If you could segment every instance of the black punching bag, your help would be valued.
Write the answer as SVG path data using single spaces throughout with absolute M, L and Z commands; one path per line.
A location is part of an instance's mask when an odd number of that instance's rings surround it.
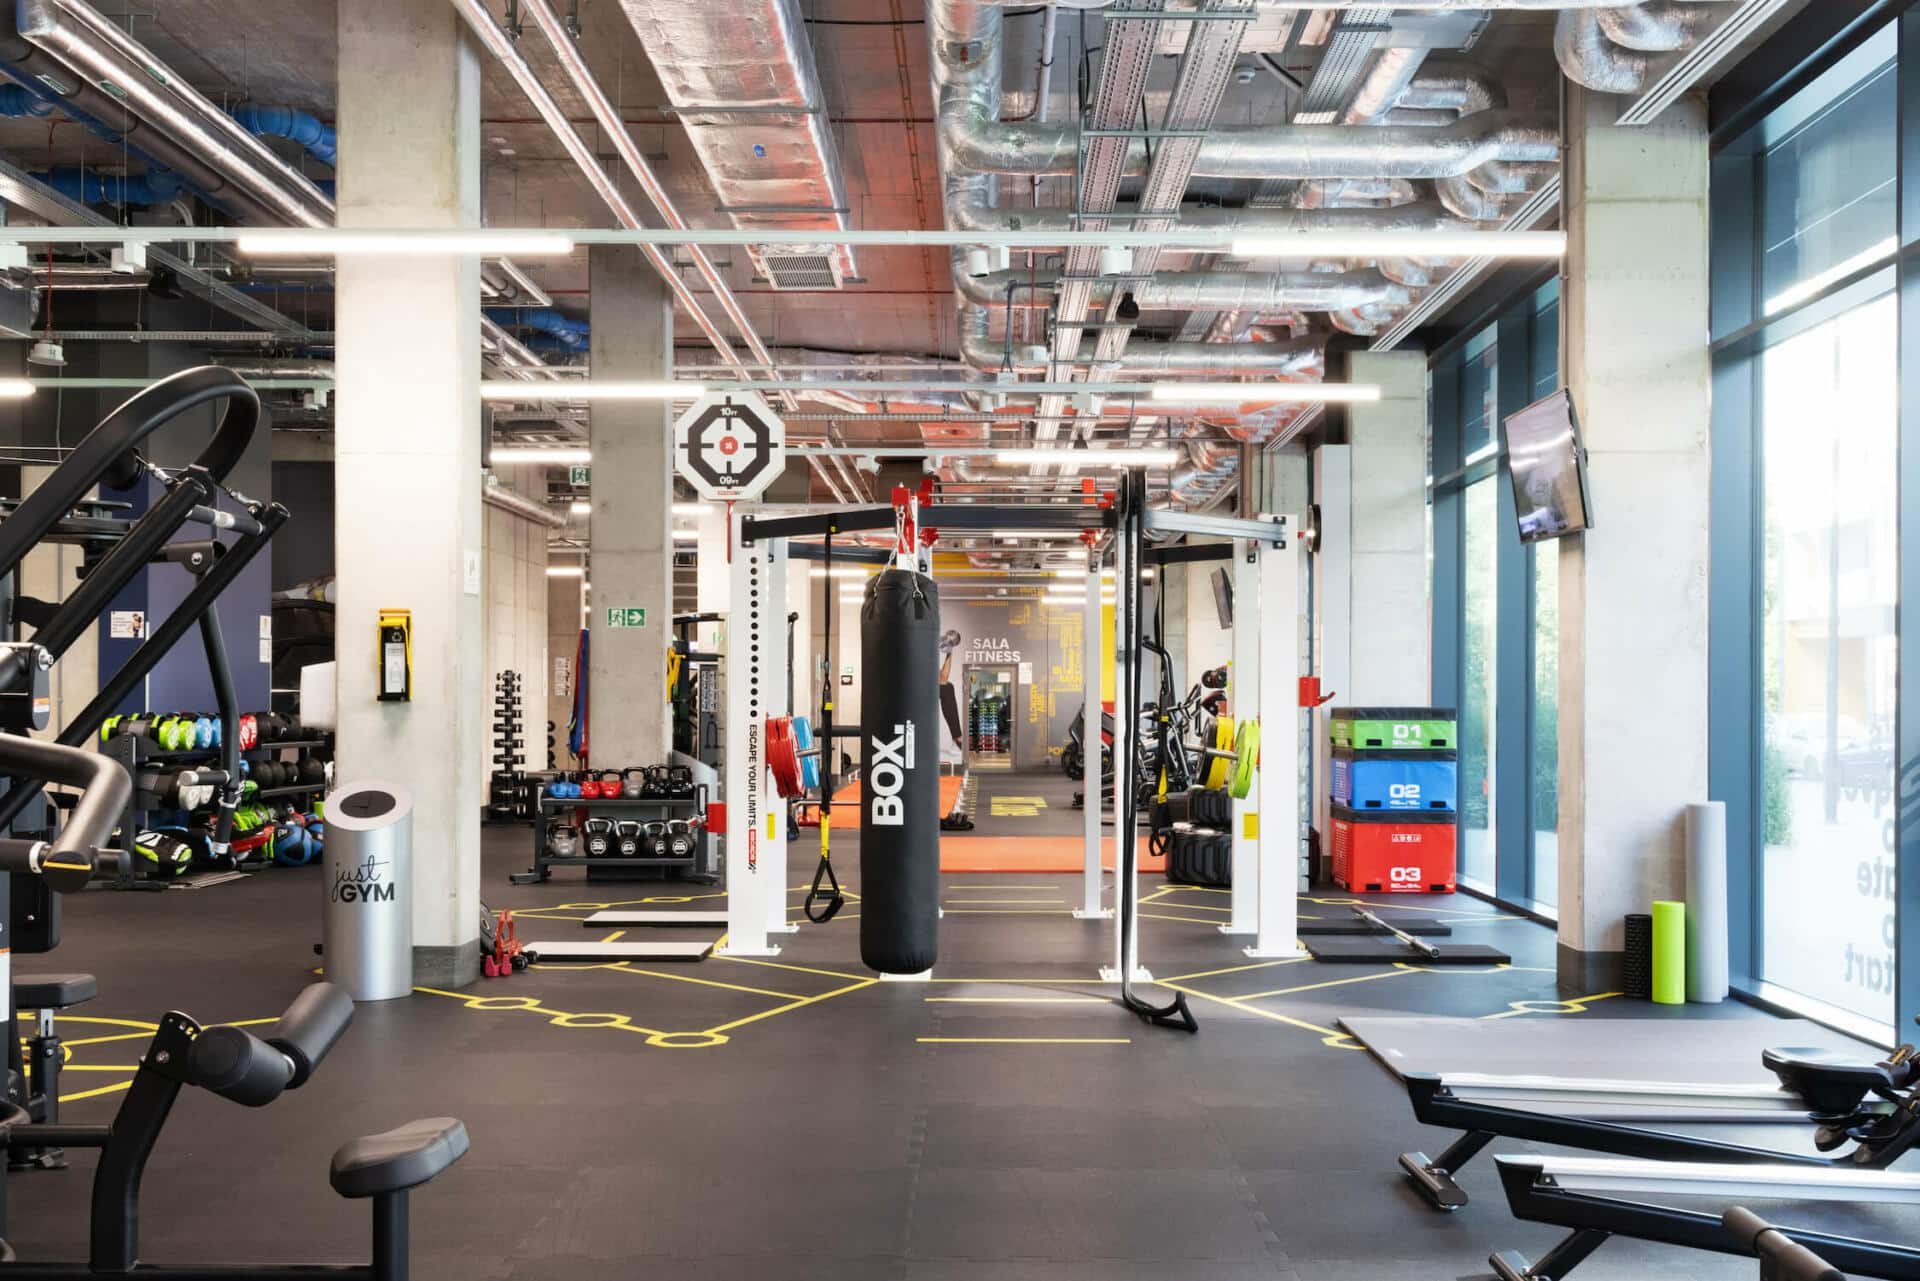
M 939 613 L 937 588 L 931 578 L 909 570 L 887 569 L 870 580 L 861 616 L 862 698 L 862 777 L 860 917 L 862 962 L 879 973 L 912 974 L 932 969 L 936 959 L 939 906 Z

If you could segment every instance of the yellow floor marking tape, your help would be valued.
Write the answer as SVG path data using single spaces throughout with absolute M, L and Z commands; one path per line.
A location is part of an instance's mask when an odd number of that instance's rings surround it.
M 981 905 L 1010 904 L 1043 905 L 1057 905 L 1064 906 L 1064 901 L 1057 898 L 989 898 L 967 899 L 949 898 L 943 901 L 950 904 Z
M 1336 1029 L 1327 1028 L 1230 998 L 1222 997 L 1181 986 L 1173 982 L 1161 980 L 1156 985 L 1173 991 L 1231 1007 L 1260 1017 L 1319 1034 L 1324 1044 L 1341 1048 L 1359 1048 L 1352 1045 L 1347 1034 Z
M 1225 914 L 1230 914 L 1233 909 L 1226 907 L 1217 907 L 1205 904 L 1168 901 L 1158 904 L 1167 907 L 1187 911 L 1204 911 Z M 1157 900 L 1142 899 L 1143 904 Z
M 1139 911 L 1138 915 L 1143 918 L 1201 924 L 1211 926 L 1221 924 L 1217 921 L 1209 918 L 1199 918 L 1144 911 Z
M 606 1028 L 636 1032 L 647 1036 L 653 1042 L 679 1035 L 635 1024 L 627 1015 L 598 1012 L 572 1012 L 557 1010 L 543 1004 L 539 998 L 528 996 L 474 996 L 416 985 L 415 992 L 443 997 L 459 1001 L 470 1009 L 487 1012 L 528 1012 L 546 1016 L 551 1025 L 570 1028 Z M 585 1019 L 606 1021 L 589 1023 L 567 1021 Z
M 602 943 L 610 943 L 618 940 L 624 937 L 627 932 L 625 929 L 613 931 L 600 940 Z
M 967 883 L 963 885 L 956 882 L 955 887 L 967 890 L 1050 890 L 1057 891 L 1060 887 L 1055 884 L 1040 885 L 1030 884 L 977 884 Z M 944 873 L 950 876 L 964 876 L 970 874 L 964 873 Z
M 1414 973 L 1431 973 L 1436 971 L 1401 966 L 1391 970 L 1267 991 L 1241 995 L 1233 999 L 1248 1001 L 1379 980 Z
M 1176 976 L 1172 976 L 1167 982 L 1184 982 L 1199 979 L 1240 973 L 1280 966 L 1298 964 L 1311 960 L 1311 957 L 1295 957 L 1270 961 L 1253 963 L 1225 968 Z
M 111 1085 L 74 1093 L 61 1095 L 58 1100 L 62 1103 L 75 1102 L 90 1098 L 121 1092 L 130 1088 L 131 1080 Z
M 605 967 L 624 973 L 682 982 L 771 998 L 784 1001 L 797 999 L 801 995 L 685 975 L 632 967 L 632 962 L 619 962 Z
M 864 980 L 867 976 L 826 970 L 739 956 L 727 956 L 719 955 L 717 950 L 720 945 L 716 943 L 716 953 L 713 959 L 736 963 L 812 974 L 844 980 Z
M 923 998 L 926 1003 L 1009 1004 L 1112 1004 L 1108 998 L 1092 996 L 1075 996 L 1071 997 L 929 997 Z
M 1608 992 L 1561 1000 L 1527 1000 L 1512 1002 L 1507 1010 L 1481 1017 L 1486 1021 L 1533 1015 L 1568 1015 L 1586 1012 L 1590 1003 L 1622 996 L 1620 992 Z
M 802 998 L 775 1009 L 748 1016 L 706 1030 L 706 1035 L 717 1036 L 746 1025 L 789 1012 L 878 984 L 880 980 L 876 978 L 866 978 L 820 995 Z
M 1086 984 L 1093 981 L 1084 976 L 1074 978 L 990 978 L 968 977 L 963 978 L 947 977 L 936 977 L 925 981 L 934 983 L 995 985 L 1008 986 L 1077 984 Z
M 139 1064 L 115 1065 L 102 1065 L 63 1063 L 61 1070 L 65 1072 L 71 1071 L 84 1072 L 100 1072 L 133 1073 L 139 1070 Z
M 1130 1038 L 1058 1038 L 978 1037 L 920 1037 L 915 1040 L 920 1044 L 1038 1045 L 1123 1045 L 1132 1043 Z
M 994 908 L 975 909 L 957 908 L 942 910 L 947 914 L 1028 914 L 1059 915 L 1064 914 L 1069 910 L 1064 906 L 1042 909 Z

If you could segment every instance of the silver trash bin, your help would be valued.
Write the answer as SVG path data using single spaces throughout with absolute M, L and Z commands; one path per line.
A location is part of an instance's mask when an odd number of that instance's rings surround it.
M 344 987 L 356 1002 L 387 1000 L 407 996 L 412 989 L 411 827 L 412 799 L 405 789 L 392 784 L 371 782 L 342 785 L 327 797 L 325 810 L 323 955 L 326 979 Z

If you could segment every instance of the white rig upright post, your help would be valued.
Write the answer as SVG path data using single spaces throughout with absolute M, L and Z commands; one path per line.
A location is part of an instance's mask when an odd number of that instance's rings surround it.
M 1262 651 L 1267 629 L 1263 627 L 1261 562 L 1267 545 L 1253 540 L 1233 539 L 1230 578 L 1232 585 L 1232 664 L 1229 676 L 1229 708 L 1237 727 L 1243 719 L 1259 716 L 1262 709 Z M 1229 921 L 1218 928 L 1226 935 L 1254 935 L 1258 928 L 1258 896 L 1262 848 L 1259 838 L 1262 792 L 1257 788 L 1248 798 L 1231 800 L 1230 824 L 1232 889 Z
M 1102 980 L 1119 983 L 1125 975 L 1134 982 L 1152 982 L 1150 972 L 1138 964 L 1138 910 L 1121 911 L 1124 896 L 1132 895 L 1134 904 L 1138 900 L 1137 863 L 1131 880 L 1122 873 L 1127 863 L 1121 844 L 1125 840 L 1124 807 L 1135 802 L 1131 785 L 1134 777 L 1132 740 L 1137 728 L 1128 713 L 1131 683 L 1137 678 L 1138 644 L 1135 636 L 1128 633 L 1125 610 L 1120 600 L 1138 569 L 1128 554 L 1127 541 L 1123 536 L 1114 541 L 1115 609 L 1114 679 L 1115 707 L 1112 753 L 1114 777 L 1115 877 L 1114 965 L 1101 969 Z M 1089 562 L 1097 609 L 1101 579 Z M 1132 974 L 1127 976 L 1124 967 L 1129 955 L 1137 960 Z M 1089 809 L 1097 803 L 1097 796 L 1089 796 Z
M 786 642 L 789 559 L 787 539 L 770 539 L 754 548 L 762 568 L 759 591 L 758 620 L 750 620 L 759 647 L 762 727 L 768 715 L 794 715 L 785 700 L 789 679 L 789 657 Z M 789 850 L 786 801 L 775 788 L 770 772 L 762 769 L 766 810 L 765 838 L 759 850 L 760 870 L 769 883 L 782 887 L 782 892 L 767 899 L 769 933 L 797 933 L 799 925 L 790 920 L 786 892 Z M 755 603 L 749 598 L 750 616 Z
M 769 932 L 786 921 L 785 824 L 765 766 L 764 724 L 777 696 L 784 698 L 784 675 L 768 660 L 770 634 L 782 637 L 779 665 L 784 666 L 784 604 L 776 616 L 769 596 L 774 583 L 785 579 L 785 558 L 778 539 L 747 546 L 741 542 L 742 516 L 737 509 L 729 514 L 731 552 L 729 606 L 725 630 L 726 724 L 723 785 L 726 807 L 726 873 L 728 932 L 722 954 L 758 957 L 778 956 L 780 948 L 769 941 Z
M 1297 936 L 1299 894 L 1305 849 L 1298 684 L 1304 627 L 1300 594 L 1302 554 L 1301 523 L 1297 518 L 1281 517 L 1287 532 L 1283 543 L 1261 543 L 1254 567 L 1265 626 L 1260 629 L 1262 674 L 1256 712 L 1261 726 L 1260 763 L 1255 782 L 1256 809 L 1242 818 L 1259 837 L 1255 942 L 1245 953 L 1256 960 L 1303 956 Z M 1243 616 L 1235 599 L 1236 625 Z M 1241 894 L 1236 866 L 1235 898 Z
M 1079 919 L 1100 919 L 1113 914 L 1103 906 L 1102 807 L 1103 778 L 1101 737 L 1103 665 L 1111 659 L 1105 654 L 1102 620 L 1102 581 L 1098 559 L 1090 554 L 1083 611 L 1083 704 L 1082 721 L 1084 866 L 1083 871 L 1083 903 L 1073 914 Z

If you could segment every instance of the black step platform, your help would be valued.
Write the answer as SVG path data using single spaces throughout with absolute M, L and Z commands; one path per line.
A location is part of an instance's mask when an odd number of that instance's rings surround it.
M 1315 961 L 1339 963 L 1376 963 L 1407 962 L 1426 965 L 1471 964 L 1502 964 L 1511 962 L 1510 954 L 1489 945 L 1458 943 L 1436 944 L 1439 955 L 1431 957 L 1390 936 L 1308 937 L 1305 945 Z

